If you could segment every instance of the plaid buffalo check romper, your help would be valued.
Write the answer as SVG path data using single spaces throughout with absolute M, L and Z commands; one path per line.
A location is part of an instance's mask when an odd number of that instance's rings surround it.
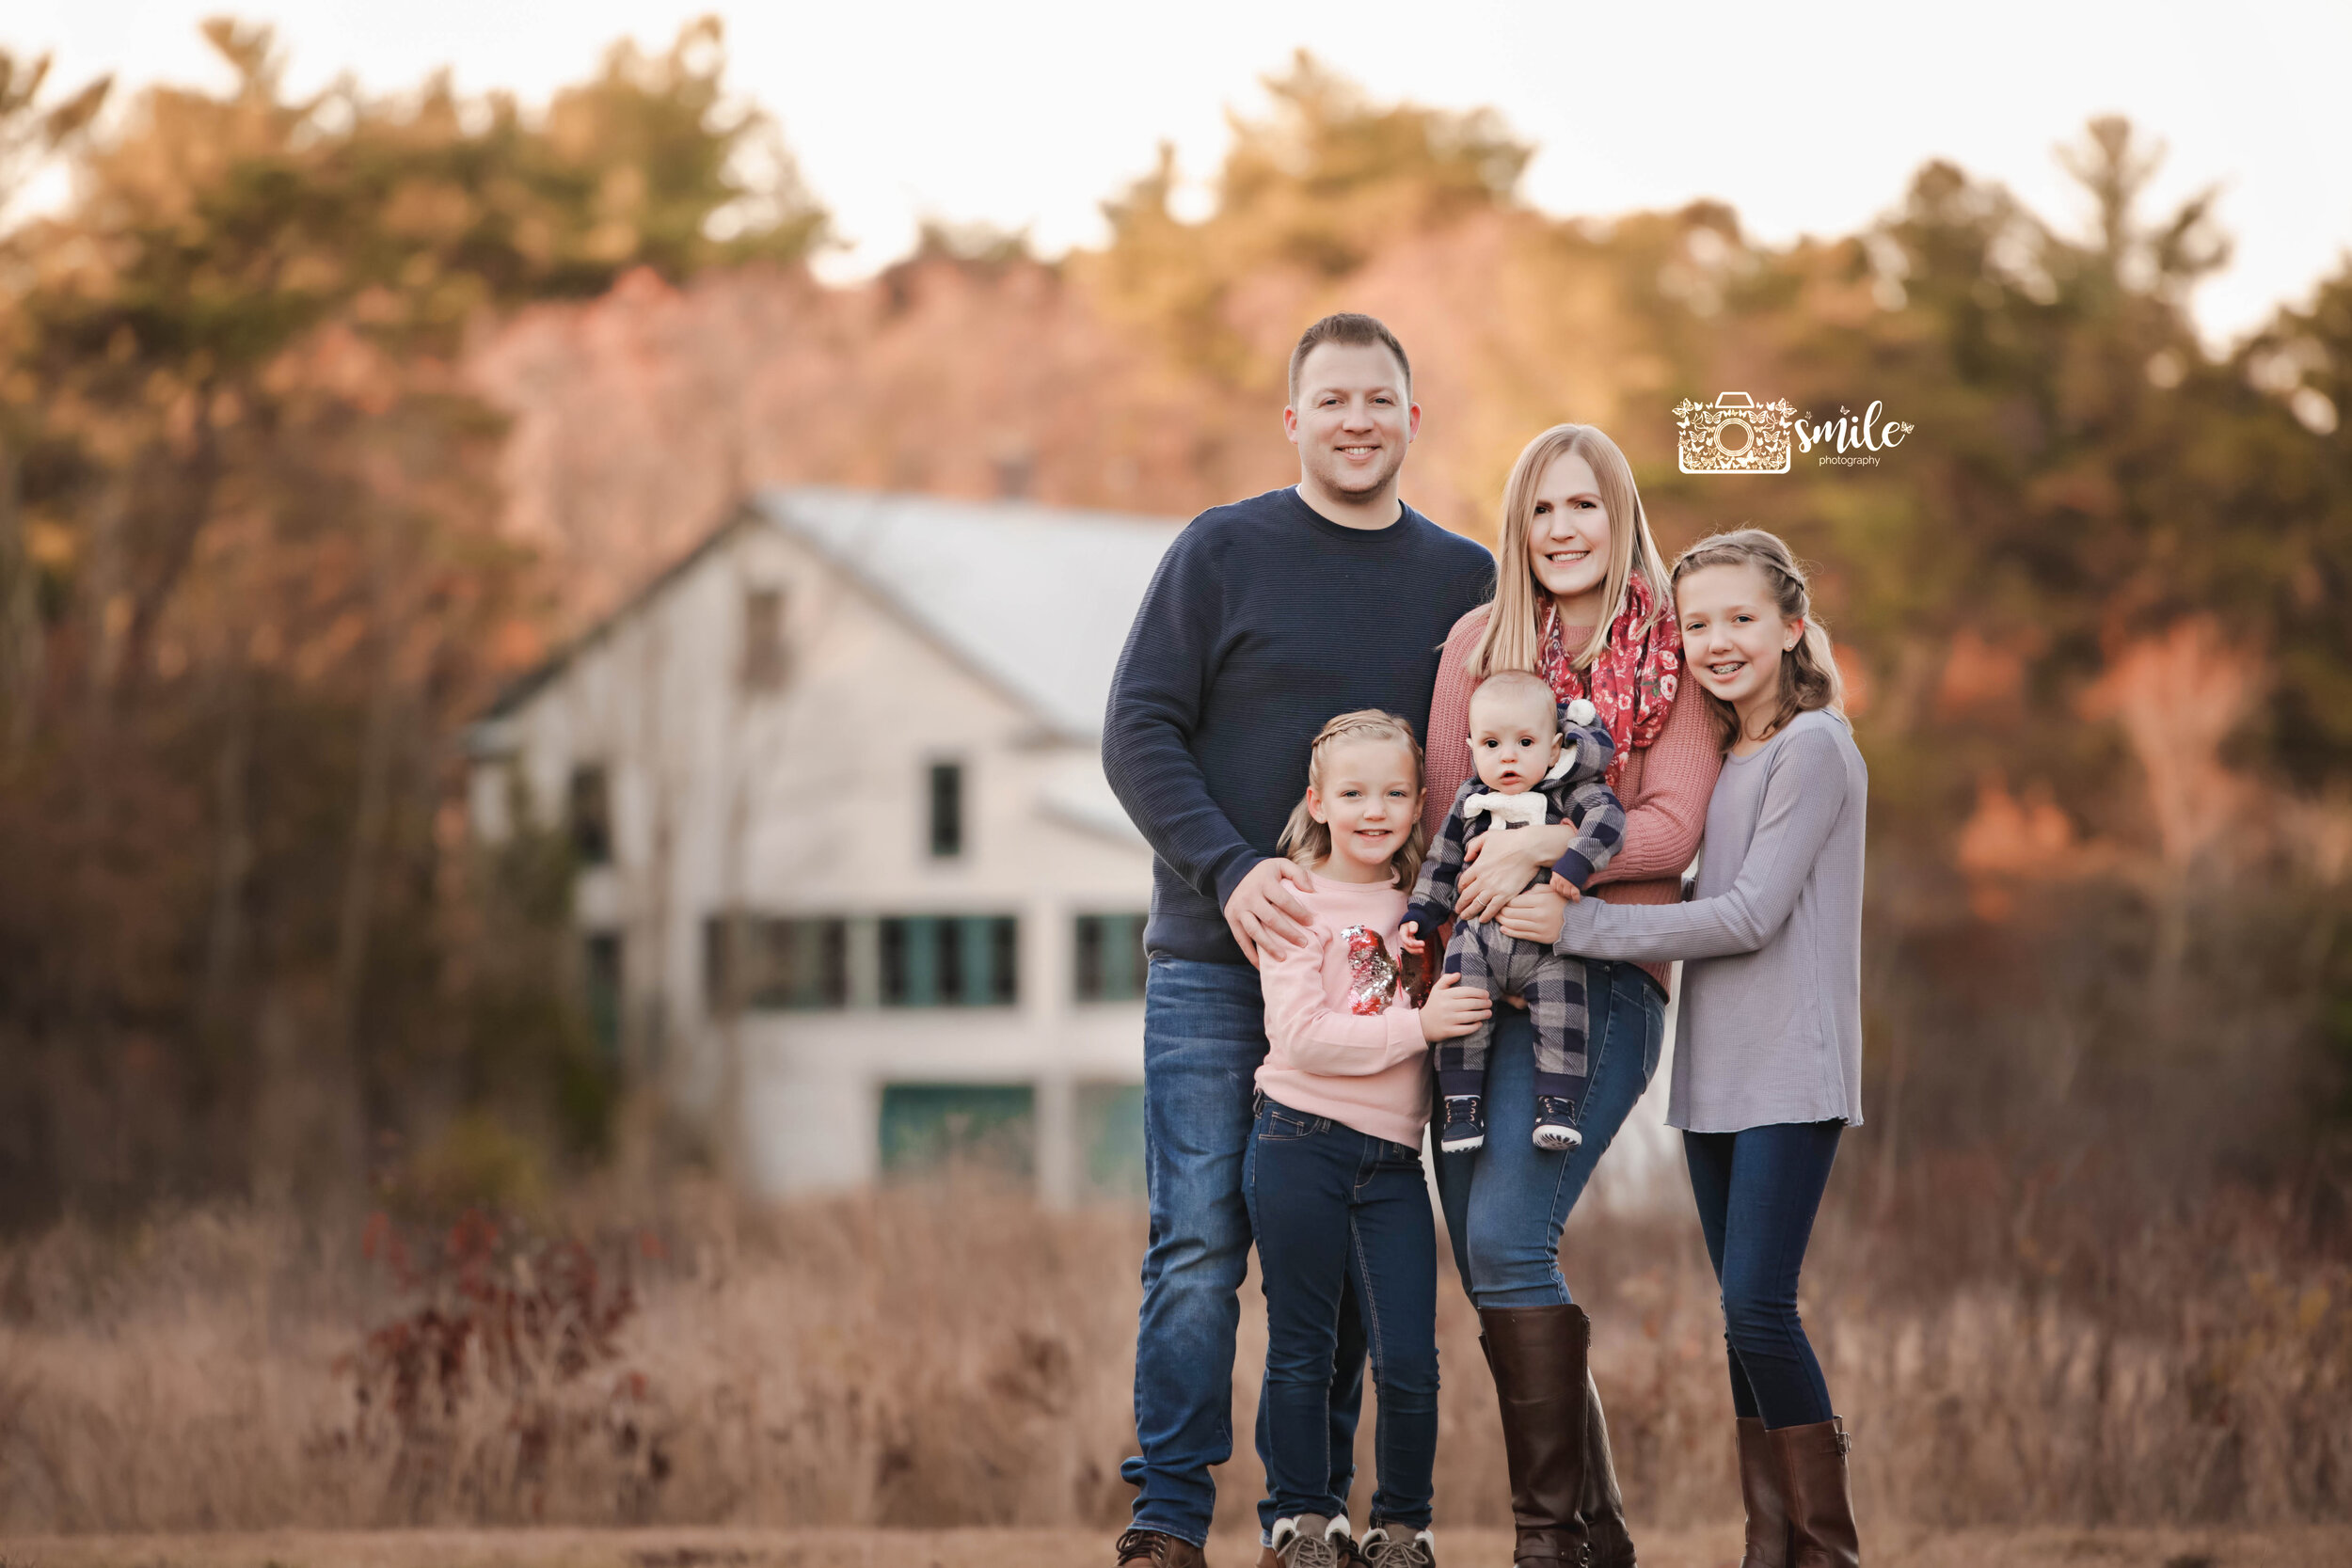
M 1527 1002 L 1535 1033 L 1535 1095 L 1565 1100 L 1579 1117 L 1589 1075 L 1586 966 L 1581 958 L 1555 954 L 1548 945 L 1514 939 L 1491 922 L 1458 922 L 1445 951 L 1444 971 L 1462 974 L 1461 984 L 1499 997 L 1515 992 Z M 1605 727 L 1564 723 L 1564 768 L 1534 786 L 1545 797 L 1545 822 L 1573 824 L 1581 834 L 1551 868 L 1580 889 L 1611 860 L 1622 842 L 1625 816 L 1621 803 L 1603 779 L 1614 747 Z M 1459 789 L 1438 835 L 1428 850 L 1406 916 L 1426 942 L 1453 913 L 1469 839 L 1490 829 L 1486 815 L 1466 815 L 1465 806 L 1486 788 L 1474 773 Z M 1482 1095 L 1492 1026 L 1491 1018 L 1473 1033 L 1435 1046 L 1440 1096 Z

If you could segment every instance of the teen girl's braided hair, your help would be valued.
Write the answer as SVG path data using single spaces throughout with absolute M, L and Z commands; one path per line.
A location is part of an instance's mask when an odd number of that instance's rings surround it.
M 1339 715 L 1325 724 L 1312 740 L 1309 763 L 1309 787 L 1320 787 L 1326 752 L 1332 744 L 1345 740 L 1389 740 L 1402 745 L 1409 752 L 1417 789 L 1422 777 L 1422 749 L 1409 721 L 1378 709 L 1363 709 Z M 1328 824 L 1313 819 L 1307 797 L 1302 794 L 1278 841 L 1279 851 L 1311 870 L 1327 861 L 1334 849 Z M 1409 891 L 1414 885 L 1427 847 L 1427 833 L 1416 802 L 1409 831 L 1391 861 L 1396 886 Z
M 1777 733 L 1802 712 L 1823 708 L 1843 719 L 1843 684 L 1827 628 L 1811 606 L 1807 575 L 1783 539 L 1766 531 L 1749 528 L 1711 535 L 1682 552 L 1673 566 L 1673 580 L 1677 589 L 1688 574 L 1709 566 L 1744 564 L 1756 568 L 1784 620 L 1804 622 L 1804 630 L 1798 643 L 1784 655 L 1780 668 L 1780 703 L 1767 734 Z M 1730 705 L 1708 692 L 1708 705 L 1726 751 L 1739 737 L 1739 720 Z

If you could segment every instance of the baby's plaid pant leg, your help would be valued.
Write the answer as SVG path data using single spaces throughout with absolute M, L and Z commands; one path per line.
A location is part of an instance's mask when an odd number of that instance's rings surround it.
M 1589 1077 L 1586 966 L 1581 958 L 1561 956 L 1529 942 L 1535 955 L 1522 994 L 1527 997 L 1534 1028 L 1534 1093 L 1581 1103 Z
M 1492 1039 L 1492 1013 L 1470 1034 L 1437 1043 L 1436 1067 L 1440 1097 L 1484 1095 L 1488 1049 Z M 1447 951 L 1445 972 L 1461 974 L 1460 988 L 1484 990 L 1493 997 L 1498 987 L 1489 964 L 1487 942 L 1509 942 L 1492 923 L 1480 924 L 1459 920 Z

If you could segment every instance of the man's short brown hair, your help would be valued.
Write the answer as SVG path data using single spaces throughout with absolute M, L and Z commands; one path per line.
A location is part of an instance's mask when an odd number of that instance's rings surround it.
M 1305 330 L 1290 356 L 1288 372 L 1288 395 L 1295 404 L 1300 369 L 1313 348 L 1326 343 L 1352 346 L 1382 346 L 1393 355 L 1404 375 L 1406 391 L 1409 400 L 1411 376 L 1409 359 L 1397 337 L 1379 320 L 1367 314 L 1345 312 L 1327 315 Z

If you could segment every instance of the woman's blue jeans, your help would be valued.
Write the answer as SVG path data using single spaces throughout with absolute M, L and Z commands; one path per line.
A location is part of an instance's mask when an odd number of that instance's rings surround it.
M 1766 1125 L 1727 1133 L 1684 1133 L 1686 1159 L 1706 1244 L 1721 1287 L 1734 1406 L 1739 1417 L 1760 1418 L 1769 1429 L 1827 1421 L 1834 1413 L 1822 1373 L 1799 1318 L 1797 1296 L 1800 1269 L 1845 1124 L 1835 1121 Z
M 1589 1085 L 1579 1125 L 1583 1142 L 1572 1150 L 1549 1151 L 1534 1147 L 1534 1027 L 1526 1011 L 1499 1003 L 1487 1066 L 1485 1145 L 1477 1149 L 1436 1156 L 1437 1182 L 1458 1272 L 1473 1304 L 1480 1308 L 1560 1305 L 1572 1299 L 1557 1263 L 1562 1227 L 1601 1157 L 1656 1071 L 1662 1044 L 1665 998 L 1654 980 L 1631 963 L 1590 961 L 1588 1039 L 1592 1055 Z
M 1258 1245 L 1270 1329 L 1264 1388 L 1269 1488 L 1275 1518 L 1344 1513 L 1347 1497 L 1333 1495 L 1332 1392 L 1334 1360 L 1350 1284 L 1365 1329 L 1378 1398 L 1373 1520 L 1412 1530 L 1429 1526 L 1438 1425 L 1435 1228 L 1419 1147 L 1377 1137 L 1261 1096 L 1244 1174 L 1244 1188 Z

